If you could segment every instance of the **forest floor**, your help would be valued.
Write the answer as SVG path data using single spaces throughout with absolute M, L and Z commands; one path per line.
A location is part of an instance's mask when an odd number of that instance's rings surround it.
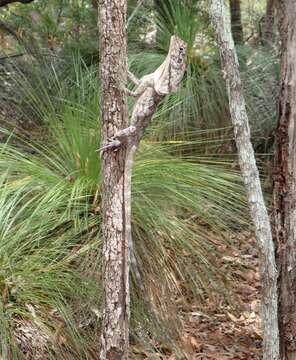
M 259 296 L 260 288 L 258 265 L 258 258 L 256 250 L 256 242 L 250 232 L 232 234 L 234 246 L 231 255 L 224 256 L 220 259 L 221 270 L 232 274 L 232 287 L 234 294 L 231 307 L 221 295 L 209 298 L 203 303 L 189 305 L 185 307 L 180 307 L 179 312 L 183 325 L 182 334 L 183 343 L 182 348 L 186 348 L 187 358 L 194 360 L 259 360 L 262 356 L 261 344 L 262 340 L 260 326 L 260 300 Z M 25 127 L 22 118 L 16 116 L 16 112 L 7 98 L 1 94 L 0 99 L 0 126 L 8 129 L 19 128 L 21 132 L 28 130 L 32 131 L 35 124 L 26 122 Z M 133 345 L 132 349 L 132 360 L 151 359 L 175 360 L 178 358 L 169 349 L 161 351 L 164 353 L 161 357 L 152 355 L 148 353 L 138 345 Z M 9 122 L 4 120 L 9 118 Z M 0 141 L 5 140 L 0 137 Z
M 180 313 L 183 325 L 183 342 L 188 349 L 187 356 L 191 360 L 258 360 L 262 358 L 262 351 L 261 347 L 262 339 L 261 335 L 260 304 L 259 291 L 260 293 L 260 287 L 258 267 L 258 259 L 256 249 L 256 239 L 249 233 L 238 233 L 233 240 L 237 249 L 233 251 L 232 256 L 226 256 L 221 258 L 221 271 L 231 271 L 235 303 L 228 305 L 220 295 L 214 298 L 208 298 L 205 304 L 188 306 L 187 309 L 180 309 Z M 133 359 L 160 359 L 177 360 L 176 355 L 168 351 L 167 355 L 154 357 L 144 352 L 141 352 L 139 348 L 135 346 Z
M 234 251 L 233 256 L 228 256 L 222 257 L 222 267 L 228 269 L 231 273 L 234 279 L 234 291 L 237 298 L 237 311 L 232 310 L 233 307 L 227 306 L 224 302 L 218 303 L 209 298 L 207 304 L 198 310 L 192 308 L 192 312 L 188 312 L 184 325 L 187 334 L 192 344 L 194 352 L 192 358 L 203 360 L 209 359 L 224 360 L 261 359 L 261 334 L 260 303 L 259 295 L 260 285 L 258 267 L 258 259 L 256 249 L 256 240 L 248 234 L 241 234 L 234 239 L 241 253 Z

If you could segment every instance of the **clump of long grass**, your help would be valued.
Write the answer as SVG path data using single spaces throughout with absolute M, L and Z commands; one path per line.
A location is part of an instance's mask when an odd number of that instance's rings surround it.
M 41 77 L 37 88 L 21 73 L 19 83 L 25 90 L 27 107 L 39 114 L 43 121 L 45 131 L 41 131 L 34 140 L 12 135 L 7 143 L 0 146 L 0 168 L 3 175 L 0 188 L 1 216 L 1 234 L 0 257 L 1 267 L 0 286 L 3 291 L 0 320 L 4 335 L 2 341 L 2 356 L 37 351 L 33 340 L 38 334 L 42 350 L 54 358 L 91 358 L 99 345 L 89 341 L 89 333 L 99 338 L 101 275 L 100 271 L 101 223 L 101 184 L 100 159 L 95 151 L 99 148 L 98 91 L 96 70 L 74 62 L 72 75 L 59 77 L 54 68 L 48 69 L 47 78 L 52 73 L 51 86 L 43 86 Z M 245 225 L 246 202 L 239 173 L 225 160 L 188 155 L 188 150 L 195 142 L 162 143 L 153 141 L 148 136 L 144 141 L 137 155 L 133 178 L 133 231 L 136 255 L 146 288 L 160 323 L 170 322 L 173 318 L 172 299 L 178 298 L 181 303 L 219 291 L 226 294 L 225 285 L 229 274 L 224 274 L 218 266 L 219 245 L 228 240 L 222 236 L 232 229 L 233 225 Z M 132 315 L 135 335 L 147 340 L 155 330 L 147 314 L 143 314 L 142 296 L 134 285 Z M 165 334 L 158 325 L 158 334 L 165 339 Z

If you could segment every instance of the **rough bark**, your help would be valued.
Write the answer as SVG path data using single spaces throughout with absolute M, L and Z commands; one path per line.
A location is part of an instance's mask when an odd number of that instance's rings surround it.
M 272 43 L 274 32 L 273 34 L 273 30 L 275 15 L 275 4 L 276 0 L 267 0 L 265 17 L 264 22 L 264 32 L 263 37 L 265 42 L 268 43 Z
M 241 11 L 240 0 L 230 0 L 230 4 L 231 22 L 231 28 L 233 39 L 236 44 L 242 44 L 243 42 L 243 31 L 241 15 Z
M 270 223 L 263 197 L 261 187 L 258 170 L 256 164 L 253 148 L 250 139 L 250 132 L 245 103 L 243 95 L 239 70 L 239 66 L 233 41 L 229 22 L 223 0 L 211 0 L 211 15 L 214 28 L 215 28 L 217 41 L 219 45 L 222 68 L 226 82 L 229 99 L 231 117 L 234 128 L 235 138 L 238 151 L 240 166 L 246 190 L 251 216 L 255 230 L 256 237 L 259 251 L 260 263 L 260 272 L 262 288 L 262 315 L 263 337 L 263 360 L 278 360 L 279 352 L 278 322 L 277 313 L 277 273 L 275 263 L 275 256 Z
M 296 360 L 296 273 L 295 269 L 296 265 L 296 130 L 295 126 L 296 116 L 296 0 L 285 0 L 278 9 L 280 30 L 282 46 L 280 95 L 279 100 L 278 125 L 276 133 L 276 152 L 273 178 L 274 182 L 273 191 L 273 226 L 274 236 L 277 252 L 277 264 L 279 272 L 278 286 L 279 290 L 279 320 L 281 360 Z
M 121 147 L 116 151 L 107 151 L 102 154 L 103 183 L 102 188 L 103 232 L 103 275 L 104 303 L 102 327 L 100 359 L 128 359 L 129 328 L 129 283 L 128 279 L 129 273 L 129 253 L 128 244 L 125 237 L 124 220 L 124 172 L 125 148 Z M 127 53 L 125 29 L 126 25 L 126 0 L 99 0 L 100 40 L 100 66 L 101 88 L 102 134 L 102 143 L 104 143 L 119 130 L 128 126 L 127 100 L 123 89 L 127 81 Z
M 137 86 L 136 91 L 124 90 L 130 95 L 137 99 L 134 105 L 131 120 L 131 125 L 115 134 L 108 142 L 103 144 L 100 152 L 111 151 L 115 151 L 124 146 L 126 151 L 125 162 L 123 171 L 124 175 L 124 192 L 123 196 L 124 204 L 124 230 L 126 242 L 129 244 L 129 249 L 130 261 L 133 273 L 144 298 L 144 300 L 153 317 L 155 317 L 153 309 L 147 296 L 140 272 L 137 263 L 133 248 L 131 220 L 131 194 L 132 172 L 135 154 L 146 129 L 149 125 L 160 101 L 164 96 L 172 92 L 176 91 L 184 75 L 186 68 L 186 64 L 187 44 L 181 39 L 176 36 L 172 36 L 170 42 L 170 47 L 165 61 L 152 73 L 145 76 L 141 79 L 137 79 L 131 72 L 128 72 L 130 80 Z

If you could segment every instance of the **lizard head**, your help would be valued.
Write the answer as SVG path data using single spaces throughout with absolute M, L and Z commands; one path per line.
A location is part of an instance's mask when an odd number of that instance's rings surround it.
M 171 36 L 169 52 L 164 62 L 160 66 L 153 74 L 154 84 L 154 90 L 160 95 L 164 95 L 176 91 L 182 79 L 186 69 L 186 64 L 187 44 L 181 39 L 175 35 Z

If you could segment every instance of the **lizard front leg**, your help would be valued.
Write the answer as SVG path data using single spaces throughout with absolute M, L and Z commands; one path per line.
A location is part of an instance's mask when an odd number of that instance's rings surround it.
M 122 143 L 127 141 L 127 140 L 130 136 L 134 135 L 137 130 L 136 126 L 132 125 L 124 129 L 120 130 L 107 140 L 105 144 L 99 149 L 100 153 L 101 153 L 106 150 L 111 149 L 115 149 L 119 147 Z M 138 98 L 141 96 L 145 96 L 144 94 L 146 90 L 150 88 L 151 90 L 153 87 L 153 78 L 150 77 L 152 76 L 146 76 L 141 79 L 141 80 L 139 85 L 134 92 L 126 88 L 124 90 L 128 95 L 133 96 Z M 134 118 L 134 116 L 131 117 Z
M 96 151 L 100 151 L 100 153 L 109 149 L 115 149 L 120 147 L 122 143 L 126 142 L 128 138 L 136 132 L 136 127 L 132 125 L 124 129 L 120 130 L 110 138 L 106 140 L 108 141 L 100 148 Z
M 132 96 L 137 98 L 141 96 L 146 90 L 147 88 L 152 87 L 153 87 L 154 83 L 153 78 L 152 78 L 149 76 L 144 76 L 139 82 L 137 87 L 134 92 L 126 88 L 125 91 L 127 95 Z
M 140 79 L 137 78 L 134 74 L 129 71 L 128 72 L 128 79 L 134 83 L 135 85 L 139 85 L 140 83 Z

